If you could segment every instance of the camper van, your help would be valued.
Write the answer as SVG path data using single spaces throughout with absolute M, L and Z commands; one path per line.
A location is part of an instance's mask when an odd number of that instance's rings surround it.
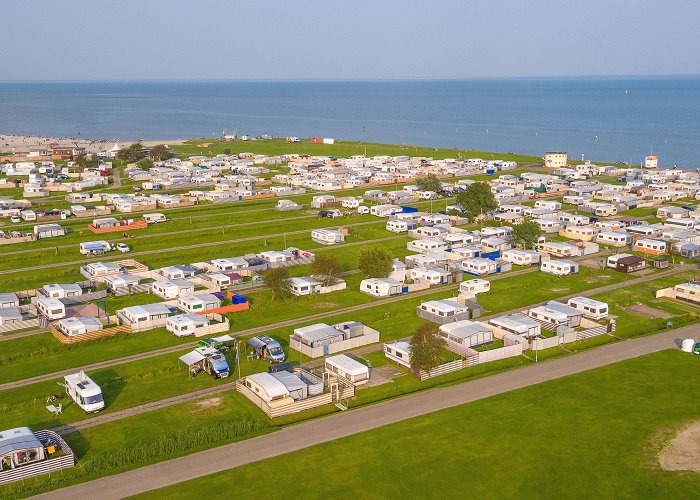
M 246 341 L 246 344 L 249 345 L 257 356 L 267 360 L 272 363 L 280 363 L 286 360 L 285 354 L 279 342 L 266 335 L 259 335 Z
M 204 357 L 202 366 L 204 371 L 209 374 L 214 378 L 227 378 L 230 373 L 229 365 L 224 354 L 214 347 L 207 346 L 194 349 Z
M 59 384 L 66 388 L 66 392 L 73 400 L 77 405 L 87 413 L 97 412 L 104 409 L 105 405 L 101 389 L 97 384 L 82 371 L 78 373 L 64 376 L 65 384 Z
M 148 214 L 143 214 L 143 220 L 148 224 L 158 223 L 167 221 L 167 219 L 165 215 L 161 213 L 150 213 Z
M 101 241 L 87 242 L 81 242 L 79 246 L 81 254 L 86 255 L 97 255 L 112 251 L 114 249 L 109 242 L 102 240 Z

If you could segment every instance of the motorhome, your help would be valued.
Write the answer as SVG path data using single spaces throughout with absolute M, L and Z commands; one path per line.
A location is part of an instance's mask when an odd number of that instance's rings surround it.
M 266 335 L 260 335 L 247 340 L 246 344 L 252 348 L 255 355 L 272 363 L 281 363 L 285 361 L 286 356 L 279 342 Z
M 97 412 L 104 409 L 105 405 L 101 388 L 81 370 L 79 373 L 72 374 L 64 376 L 65 384 L 59 384 L 65 387 L 67 393 L 79 407 L 87 413 Z

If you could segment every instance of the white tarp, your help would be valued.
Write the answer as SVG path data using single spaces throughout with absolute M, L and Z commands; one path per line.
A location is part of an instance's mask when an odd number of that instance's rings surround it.
M 192 351 L 178 358 L 188 366 L 192 366 L 196 364 L 205 359 L 205 356 L 196 351 Z

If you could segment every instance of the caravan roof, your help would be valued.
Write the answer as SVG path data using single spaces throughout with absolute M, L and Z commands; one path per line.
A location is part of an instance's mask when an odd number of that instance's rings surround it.
M 462 339 L 467 338 L 474 334 L 484 332 L 490 332 L 492 330 L 486 326 L 469 320 L 462 320 L 440 326 L 439 330 L 445 333 Z
M 337 337 L 344 338 L 343 332 L 326 324 L 316 324 L 305 327 L 298 328 L 294 330 L 295 337 L 298 337 L 305 344 L 313 347 L 317 344 L 320 345 L 332 343 Z
M 329 363 L 343 369 L 343 371 L 351 375 L 361 375 L 367 373 L 368 367 L 356 360 L 344 354 L 339 354 L 341 355 L 331 356 L 326 358 L 326 363 Z
M 262 388 L 263 388 L 270 398 L 273 399 L 280 397 L 288 396 L 289 392 L 284 384 L 279 380 L 268 373 L 264 372 L 249 375 L 246 377 L 253 381 Z

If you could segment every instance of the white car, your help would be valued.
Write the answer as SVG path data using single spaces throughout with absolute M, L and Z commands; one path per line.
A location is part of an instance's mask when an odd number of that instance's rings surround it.
M 21 218 L 19 216 L 16 215 L 12 216 L 11 219 L 10 219 L 12 223 L 17 223 L 21 222 Z
M 116 249 L 121 252 L 124 253 L 128 252 L 130 251 L 130 247 L 124 243 L 119 243 L 116 245 Z

